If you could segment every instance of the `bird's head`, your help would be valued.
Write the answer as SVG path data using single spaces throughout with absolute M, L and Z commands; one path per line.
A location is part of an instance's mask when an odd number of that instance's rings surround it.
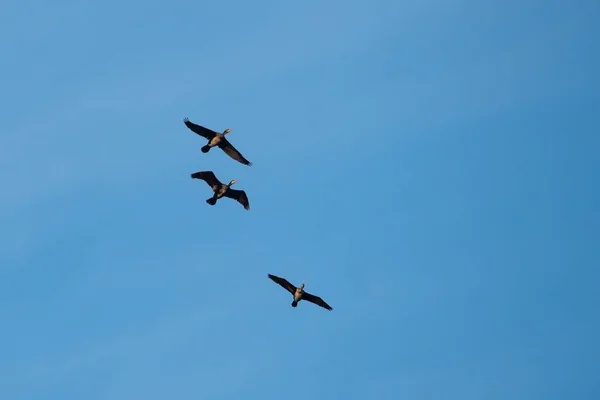
M 306 284 L 302 283 L 300 289 L 304 289 L 305 285 Z
M 224 135 L 229 133 L 230 131 L 231 133 L 231 129 L 229 128 L 228 128 L 224 130 L 223 133 Z
M 231 180 L 229 184 L 229 186 L 231 186 L 237 182 L 237 180 L 233 179 L 235 180 Z

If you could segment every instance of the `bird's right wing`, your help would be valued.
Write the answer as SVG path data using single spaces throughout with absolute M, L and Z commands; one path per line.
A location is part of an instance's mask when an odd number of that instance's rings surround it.
M 195 133 L 209 140 L 216 136 L 218 134 L 217 133 L 205 127 L 190 122 L 186 117 L 183 121 L 188 128 Z
M 214 190 L 220 186 L 221 182 L 216 178 L 215 174 L 211 171 L 201 171 L 193 173 L 192 172 L 191 177 L 194 179 L 199 179 L 203 180 Z
M 293 295 L 295 294 L 296 288 L 296 287 L 286 280 L 287 279 L 282 278 L 269 274 L 268 273 L 268 277 L 275 282 L 287 290 Z

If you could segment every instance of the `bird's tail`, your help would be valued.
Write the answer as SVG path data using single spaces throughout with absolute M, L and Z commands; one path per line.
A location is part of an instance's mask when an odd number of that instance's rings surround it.
M 297 307 L 297 303 L 298 305 L 297 301 L 294 300 L 291 304 L 292 307 Z
M 217 200 L 213 197 L 212 197 L 208 199 L 207 198 L 206 202 L 211 205 L 215 205 Z
M 205 153 L 209 152 L 210 148 L 210 146 L 208 145 L 206 145 L 202 147 L 201 150 L 204 154 Z

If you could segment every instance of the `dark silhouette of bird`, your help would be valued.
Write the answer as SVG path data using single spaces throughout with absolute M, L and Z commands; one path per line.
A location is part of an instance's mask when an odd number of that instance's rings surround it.
M 245 165 L 251 166 L 253 164 L 245 158 L 225 137 L 225 135 L 232 131 L 229 128 L 224 130 L 223 133 L 219 133 L 202 126 L 192 123 L 186 118 L 183 119 L 185 125 L 192 131 L 208 140 L 208 144 L 202 147 L 201 152 L 205 153 L 209 152 L 211 148 L 217 146 L 233 159 Z
M 207 203 L 214 206 L 219 198 L 228 197 L 237 201 L 245 207 L 246 211 L 250 209 L 248 197 L 244 191 L 240 190 L 231 189 L 231 186 L 238 181 L 232 179 L 227 185 L 220 182 L 212 171 L 201 171 L 190 174 L 193 179 L 200 179 L 205 181 L 210 186 L 214 193 L 212 197 L 206 200 Z
M 271 274 L 267 274 L 269 278 L 284 288 L 292 294 L 294 299 L 290 306 L 296 307 L 301 300 L 305 300 L 324 308 L 331 311 L 332 309 L 324 300 L 317 296 L 311 294 L 304 291 L 304 283 L 298 288 L 285 279 L 280 277 L 275 276 Z

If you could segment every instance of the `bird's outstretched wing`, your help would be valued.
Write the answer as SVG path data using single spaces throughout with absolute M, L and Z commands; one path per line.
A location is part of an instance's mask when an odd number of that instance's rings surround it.
M 207 128 L 193 123 L 188 120 L 190 119 L 184 118 L 184 122 L 187 127 L 192 131 L 197 134 L 209 140 L 216 136 L 218 133 Z
M 295 292 L 297 288 L 289 282 L 286 279 L 275 276 L 271 274 L 268 274 L 268 277 L 272 280 L 277 283 L 284 288 L 289 291 L 292 295 L 296 293 Z
M 248 198 L 246 194 L 243 190 L 239 190 L 233 189 L 230 188 L 224 195 L 225 196 L 236 200 L 241 204 L 243 205 L 246 210 L 249 210 L 250 208 L 249 202 Z
M 235 160 L 245 165 L 251 166 L 253 164 L 245 158 L 225 137 L 219 142 L 218 147 L 220 148 L 228 155 Z
M 216 178 L 215 174 L 211 171 L 201 171 L 193 173 L 192 172 L 191 177 L 194 179 L 200 179 L 205 181 L 213 190 L 214 191 L 215 190 L 222 185 L 220 181 Z
M 324 300 L 319 297 L 306 292 L 304 292 L 302 296 L 302 300 L 305 300 L 324 308 L 331 311 L 332 309 Z

